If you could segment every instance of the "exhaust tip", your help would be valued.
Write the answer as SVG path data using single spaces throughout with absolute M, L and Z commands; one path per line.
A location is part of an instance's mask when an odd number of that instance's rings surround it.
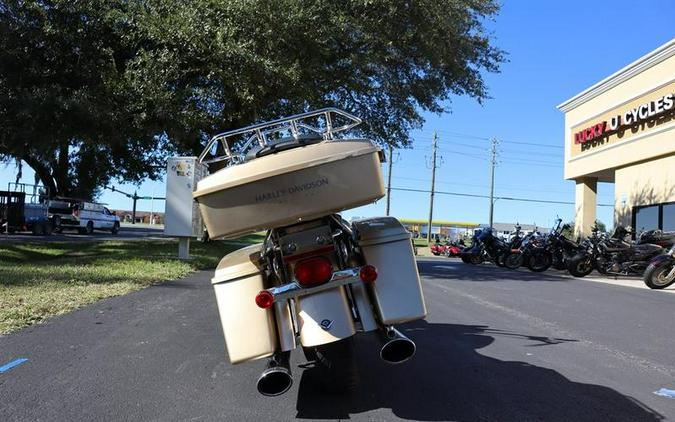
M 257 383 L 257 388 L 260 394 L 267 396 L 277 396 L 285 393 L 292 387 L 293 380 L 289 370 L 283 367 L 275 367 L 264 370 Z
M 416 353 L 416 346 L 414 342 L 406 338 L 395 338 L 386 343 L 382 348 L 380 352 L 380 357 L 385 361 L 389 363 L 396 364 L 402 363 L 410 359 Z

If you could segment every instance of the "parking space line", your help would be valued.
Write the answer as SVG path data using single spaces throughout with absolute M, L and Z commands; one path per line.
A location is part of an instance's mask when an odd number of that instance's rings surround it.
M 24 363 L 29 360 L 26 358 L 20 358 L 12 361 L 2 366 L 0 366 L 0 373 L 4 373 L 7 372 L 13 368 L 20 365 Z

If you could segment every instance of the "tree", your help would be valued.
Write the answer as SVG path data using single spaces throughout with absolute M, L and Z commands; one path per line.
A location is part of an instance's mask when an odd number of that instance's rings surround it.
M 482 23 L 496 15 L 499 5 L 493 0 L 422 0 L 407 2 L 376 0 L 331 1 L 277 0 L 171 0 L 6 0 L 0 4 L 0 159 L 26 161 L 54 194 L 93 197 L 99 188 L 115 178 L 135 182 L 160 176 L 167 153 L 198 153 L 210 134 L 258 121 L 329 105 L 349 110 L 367 121 L 361 130 L 375 141 L 400 147 L 410 145 L 409 131 L 422 125 L 421 111 L 444 112 L 452 95 L 467 95 L 481 101 L 489 97 L 481 73 L 497 72 L 505 54 L 494 46 Z

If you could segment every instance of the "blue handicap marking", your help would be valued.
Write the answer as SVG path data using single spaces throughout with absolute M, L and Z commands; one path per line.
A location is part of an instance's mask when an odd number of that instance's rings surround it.
M 675 398 L 675 390 L 665 388 L 661 388 L 660 390 L 654 392 L 654 394 L 665 397 L 671 398 Z
M 25 358 L 20 358 L 12 361 L 2 366 L 0 366 L 0 373 L 4 373 L 7 372 L 13 368 L 22 364 L 29 360 Z

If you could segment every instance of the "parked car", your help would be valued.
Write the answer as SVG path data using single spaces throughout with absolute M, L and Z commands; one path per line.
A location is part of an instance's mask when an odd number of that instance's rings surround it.
M 50 201 L 49 214 L 53 225 L 58 232 L 64 229 L 75 229 L 82 234 L 91 234 L 96 230 L 109 230 L 113 234 L 118 234 L 120 226 L 120 220 L 118 216 L 102 204 L 94 203 L 76 199 L 60 197 Z

